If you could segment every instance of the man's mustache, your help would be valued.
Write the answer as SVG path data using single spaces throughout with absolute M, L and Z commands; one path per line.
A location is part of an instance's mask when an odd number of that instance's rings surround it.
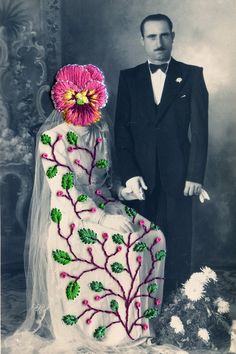
M 161 48 L 157 48 L 153 51 L 162 51 L 166 49 L 163 47 L 159 47 Z

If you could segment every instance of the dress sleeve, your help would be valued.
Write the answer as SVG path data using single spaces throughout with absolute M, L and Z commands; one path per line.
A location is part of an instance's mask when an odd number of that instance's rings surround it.
M 58 204 L 63 207 L 64 203 L 68 206 L 70 204 L 72 213 L 74 212 L 79 219 L 89 221 L 97 224 L 101 218 L 105 213 L 100 209 L 92 199 L 86 195 L 79 183 L 75 183 L 75 177 L 77 178 L 72 164 L 68 157 L 68 151 L 62 135 L 52 130 L 42 134 L 39 143 L 39 152 L 43 168 L 51 191 L 52 198 L 54 199 L 58 198 Z

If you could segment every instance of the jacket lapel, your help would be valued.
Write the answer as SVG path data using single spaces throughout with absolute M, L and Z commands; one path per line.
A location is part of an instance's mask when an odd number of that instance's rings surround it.
M 145 116 L 149 119 L 148 120 L 154 121 L 153 120 L 155 117 L 155 104 L 152 86 L 150 74 L 148 64 L 148 62 L 145 62 L 140 68 L 138 75 L 138 80 L 136 89 L 137 95 L 138 98 L 141 99 L 142 108 L 142 112 L 145 112 Z
M 169 65 L 163 90 L 162 97 L 161 101 L 159 105 L 158 118 L 158 124 L 163 117 L 166 111 L 170 105 L 179 93 L 184 85 L 186 81 L 186 72 L 183 72 L 180 64 L 172 58 Z

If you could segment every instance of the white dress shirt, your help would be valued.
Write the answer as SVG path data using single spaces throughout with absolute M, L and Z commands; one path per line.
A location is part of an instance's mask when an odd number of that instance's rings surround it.
M 151 77 L 151 80 L 153 91 L 155 103 L 158 105 L 160 103 L 164 86 L 167 70 L 168 72 L 168 66 L 167 69 L 165 73 L 161 70 L 159 69 L 154 73 L 151 72 L 150 67 L 149 69 Z M 169 67 L 169 64 L 170 60 L 166 62 L 168 65 Z M 148 63 L 150 64 L 151 63 L 148 59 Z

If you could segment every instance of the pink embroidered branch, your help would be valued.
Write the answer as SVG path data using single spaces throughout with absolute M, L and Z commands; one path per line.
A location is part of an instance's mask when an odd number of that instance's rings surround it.
M 91 309 L 88 309 L 84 310 L 78 317 L 77 315 L 77 320 L 79 320 L 83 315 L 84 317 L 84 314 L 91 311 Z
M 105 327 L 107 328 L 111 327 L 113 324 L 120 323 L 120 321 L 115 321 L 113 322 L 112 322 L 108 325 Z
M 86 270 L 85 270 L 79 275 L 74 278 L 77 280 L 78 280 L 85 274 L 89 272 L 92 272 L 98 269 L 97 266 L 96 267 Z
M 84 170 L 87 175 L 89 176 L 90 172 L 88 169 L 83 166 L 80 162 L 81 161 L 77 159 L 73 161 L 75 162 L 74 163 L 78 166 L 83 170 Z
M 62 236 L 60 225 L 60 221 L 57 225 L 57 230 L 60 237 L 66 240 L 67 244 L 72 255 L 76 258 L 77 258 L 77 257 L 73 250 L 72 251 L 72 247 L 69 241 L 69 240 L 73 233 L 75 227 L 71 225 L 75 225 L 73 224 L 71 224 L 70 229 L 71 229 L 70 233 L 66 238 L 63 234 Z
M 72 152 L 74 150 L 79 150 L 87 152 L 89 154 L 90 154 L 91 157 L 93 157 L 93 155 L 92 150 L 91 152 L 88 148 L 82 147 L 80 147 L 80 146 L 76 144 L 75 147 L 72 147 L 73 150 L 70 151 Z
M 130 242 L 132 233 L 129 233 L 128 237 L 128 241 L 126 245 L 126 242 L 125 244 L 127 248 L 126 253 L 126 262 L 128 271 L 130 275 L 131 279 L 133 279 L 133 276 L 129 261 L 130 244 Z
M 106 205 L 111 202 L 116 202 L 116 201 L 115 199 L 111 199 L 107 198 L 106 197 L 102 195 L 102 193 L 101 189 L 97 189 L 95 192 L 96 195 L 98 196 L 104 201 L 104 205 Z
M 92 155 L 93 157 L 92 156 L 91 168 L 89 172 L 89 177 L 88 181 L 90 185 L 91 183 L 92 172 L 95 166 L 96 166 L 95 162 L 96 158 L 96 153 L 97 153 L 96 151 L 98 144 L 102 142 L 102 138 L 97 138 L 96 141 L 95 146 L 94 146 Z
M 70 152 L 72 152 L 77 149 L 85 151 L 90 154 L 90 155 L 92 158 L 90 169 L 85 168 L 81 163 L 80 160 L 76 160 L 73 162 L 83 170 L 85 171 L 85 172 L 88 176 L 88 181 L 90 185 L 91 183 L 92 173 L 94 168 L 96 165 L 95 161 L 96 159 L 96 150 L 99 143 L 102 142 L 102 138 L 97 138 L 94 146 L 93 151 L 88 150 L 90 149 L 80 147 L 77 145 L 74 147 L 69 146 L 67 150 Z
M 108 265 L 109 257 L 105 249 L 104 244 L 106 242 L 102 243 L 99 240 L 99 243 L 101 246 L 106 259 L 104 266 L 104 268 L 109 275 L 118 285 L 122 293 L 124 298 L 126 297 L 125 294 L 124 288 L 123 287 L 119 280 L 115 278 L 108 268 Z
M 101 296 L 101 300 L 102 299 L 109 296 L 116 296 L 122 299 L 123 300 L 125 300 L 125 298 L 121 295 L 112 291 L 113 290 L 109 289 L 104 288 L 104 291 L 110 291 L 104 295 Z
M 56 166 L 64 167 L 68 169 L 71 172 L 73 172 L 71 168 L 70 167 L 70 166 L 63 164 L 57 160 L 55 153 L 55 147 L 58 141 L 62 139 L 57 137 L 53 144 L 49 143 L 50 148 L 51 146 L 51 151 L 53 158 L 52 160 L 52 158 L 48 158 L 48 155 L 46 154 L 42 154 L 41 157 L 49 161 L 57 163 L 56 164 Z
M 145 316 L 138 316 L 138 318 L 134 321 L 130 327 L 129 332 L 130 334 L 132 331 L 134 326 L 139 325 L 141 324 L 137 324 L 138 321 L 144 317 Z
M 144 231 L 142 235 L 140 236 L 130 244 L 130 247 L 134 245 L 135 243 L 141 239 L 151 231 L 150 227 L 148 230 L 144 225 Z
M 96 208 L 90 208 L 88 209 L 84 209 L 77 212 L 78 215 L 82 213 L 87 212 L 95 213 L 97 210 Z
M 95 311 L 97 313 L 104 313 L 113 315 L 117 317 L 117 313 L 109 310 L 97 309 L 92 306 L 88 303 L 89 304 L 83 304 L 85 305 L 90 309 Z

